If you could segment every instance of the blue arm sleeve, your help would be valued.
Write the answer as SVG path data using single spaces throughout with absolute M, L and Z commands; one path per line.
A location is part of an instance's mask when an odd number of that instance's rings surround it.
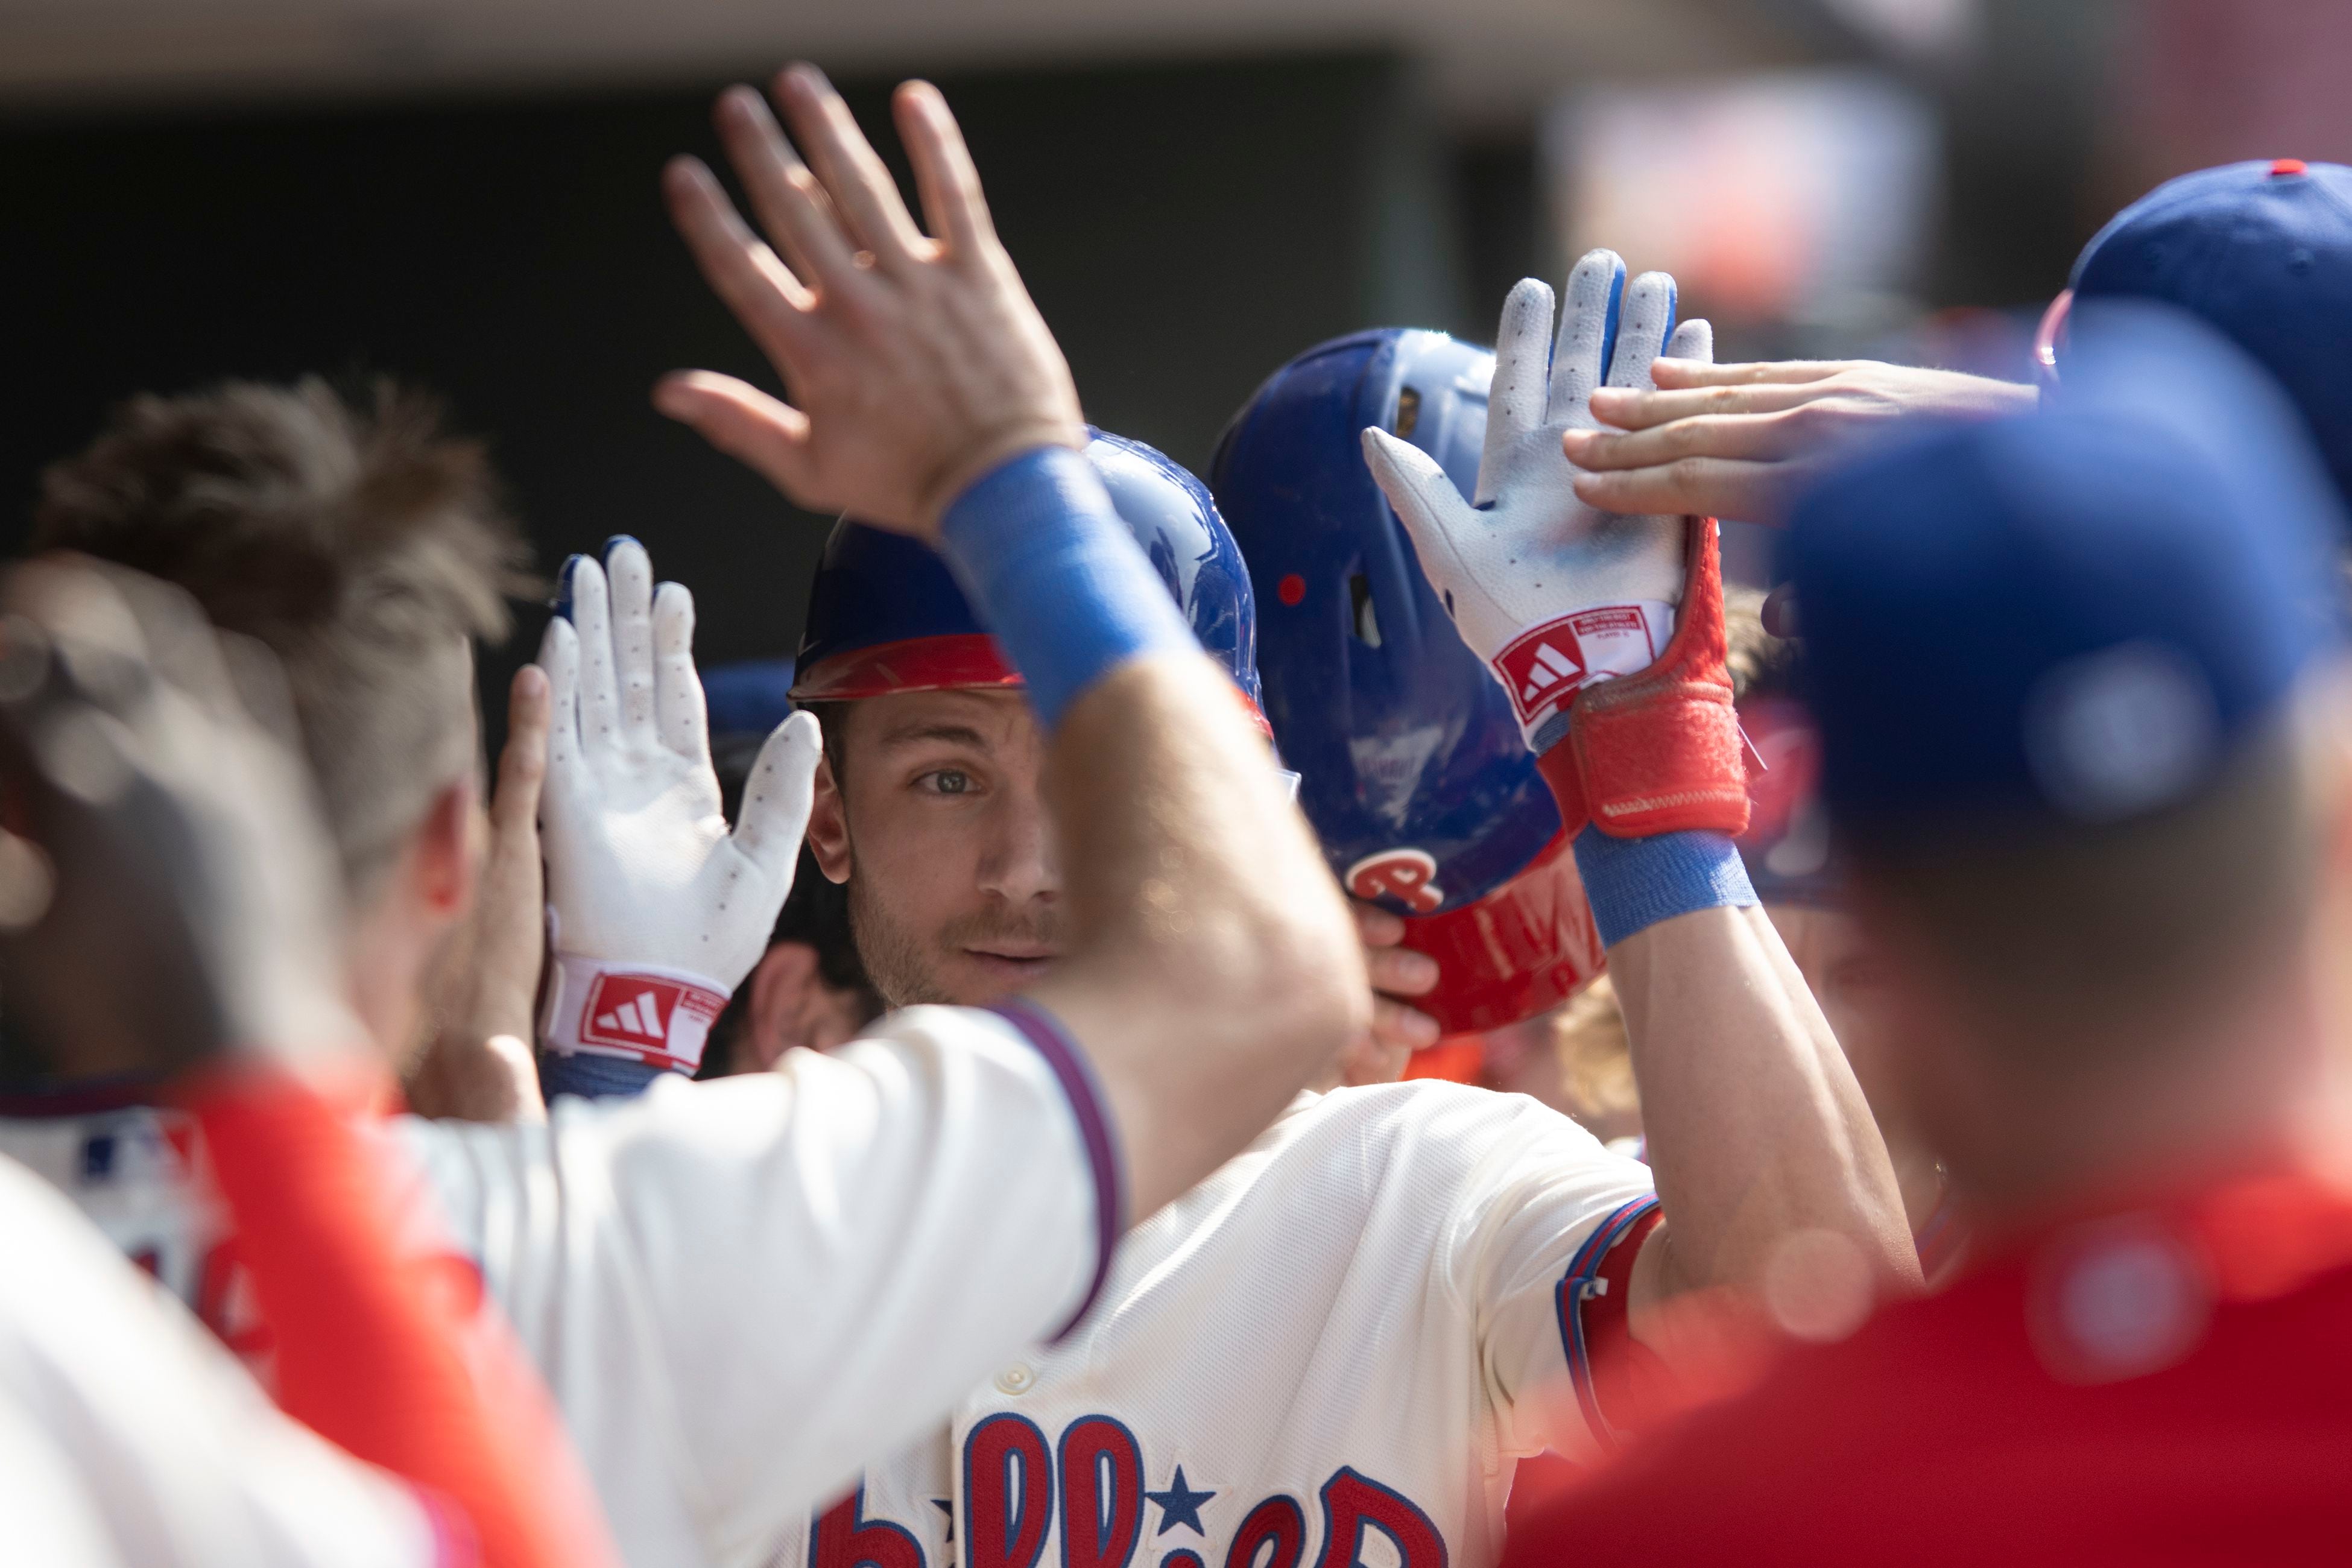
M 1198 648 L 1168 589 L 1150 565 L 1090 465 L 1079 453 L 1058 447 L 1038 448 L 1013 458 L 977 481 L 954 502 L 942 520 L 940 548 L 975 611 L 1024 679 L 1032 704 L 1050 730 L 1078 694 L 1132 658 Z

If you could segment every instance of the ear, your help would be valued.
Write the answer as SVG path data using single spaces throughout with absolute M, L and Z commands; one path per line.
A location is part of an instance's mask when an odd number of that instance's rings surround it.
M 487 821 L 477 782 L 470 773 L 448 783 L 435 795 L 415 839 L 414 864 L 417 892 L 425 908 L 437 917 L 454 921 L 471 910 L 487 842 Z
M 749 1005 L 746 1027 L 735 1048 L 747 1059 L 740 1064 L 751 1071 L 772 1068 L 786 1049 L 810 1043 L 805 1026 L 813 996 L 821 984 L 816 949 L 800 942 L 783 941 L 771 944 L 746 981 Z
M 805 840 L 825 879 L 836 884 L 845 884 L 851 877 L 853 861 L 845 804 L 834 774 L 829 755 L 820 759 L 814 777 L 814 791 Z

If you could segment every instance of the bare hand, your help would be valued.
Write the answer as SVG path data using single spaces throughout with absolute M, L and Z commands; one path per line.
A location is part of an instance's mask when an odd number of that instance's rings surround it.
M 1435 1019 L 1412 1006 L 1406 999 L 1422 996 L 1434 989 L 1441 975 L 1435 960 L 1401 946 L 1406 928 L 1401 917 L 1374 904 L 1349 900 L 1363 944 L 1365 960 L 1374 995 L 1371 1027 L 1340 1060 L 1340 1081 L 1350 1086 L 1394 1081 L 1402 1072 L 1412 1052 L 1436 1044 L 1440 1032 Z
M 749 229 L 705 165 L 689 157 L 674 160 L 664 177 L 672 216 L 709 282 L 787 382 L 789 405 L 731 377 L 697 371 L 667 376 L 655 392 L 657 407 L 756 469 L 798 503 L 929 539 L 944 509 L 971 483 L 1007 458 L 1041 445 L 1083 446 L 1084 424 L 1067 366 L 992 228 L 976 172 L 943 98 L 928 82 L 906 82 L 893 97 L 894 118 L 913 167 L 930 237 L 918 230 L 887 172 L 823 74 L 803 63 L 779 76 L 774 95 L 808 163 L 803 164 L 757 94 L 739 86 L 721 95 L 714 117 L 771 248 Z
M 1597 388 L 1590 404 L 1594 418 L 1615 430 L 1570 429 L 1562 440 L 1566 455 L 1581 471 L 1574 484 L 1579 498 L 1597 508 L 1626 514 L 1683 513 L 1779 524 L 1798 495 L 1822 472 L 1923 419 L 1982 419 L 2031 411 L 2039 396 L 2034 387 L 1956 373 L 1865 361 L 1759 363 L 1711 365 L 1663 358 L 1653 366 L 1655 391 Z
M 453 948 L 434 1042 L 406 1087 L 411 1108 L 422 1115 L 493 1122 L 545 1119 L 531 1049 L 535 999 L 544 957 L 545 902 L 537 813 L 545 772 L 551 693 L 544 672 L 527 664 L 510 686 L 508 734 L 489 808 L 489 845 L 474 913 Z

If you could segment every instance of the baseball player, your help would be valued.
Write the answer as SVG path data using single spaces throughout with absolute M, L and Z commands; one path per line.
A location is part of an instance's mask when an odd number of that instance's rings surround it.
M 2342 510 L 2287 401 L 2232 349 L 2183 317 L 2120 324 L 2113 307 L 2079 313 L 2059 407 L 2037 416 L 1942 432 L 1863 462 L 1798 506 L 1787 552 L 1805 614 L 1808 696 L 1824 733 L 1823 795 L 1884 954 L 1902 1072 L 1921 1089 L 1934 1140 L 1982 1218 L 1969 1270 L 1937 1296 L 1894 1306 L 1845 1343 L 1793 1355 L 1751 1396 L 1694 1417 L 1513 1537 L 1507 1563 L 1538 1564 L 1631 1554 L 1659 1562 L 2322 1563 L 2343 1554 L 2342 1471 L 2352 1448 L 2352 1371 L 2341 1328 L 2352 1300 L 2352 1226 L 2331 1078 L 2331 908 L 2345 893 L 2344 630 L 2333 579 Z
M 1366 985 L 1352 927 L 1263 746 L 1073 447 L 1085 440 L 1065 366 L 989 229 L 967 154 L 937 92 L 910 85 L 898 108 L 940 240 L 891 249 L 879 271 L 859 267 L 843 226 L 873 215 L 834 158 L 839 102 L 813 73 L 794 74 L 782 94 L 835 187 L 796 186 L 779 196 L 817 294 L 787 294 L 761 321 L 802 403 L 758 408 L 785 429 L 768 454 L 799 496 L 852 502 L 866 517 L 943 542 L 1042 701 L 1038 747 L 1057 782 L 1058 828 L 1085 858 L 1070 891 L 1097 915 L 1055 974 L 992 1007 L 910 1009 L 832 1057 L 795 1052 L 779 1071 L 698 1085 L 676 1080 L 619 1107 L 565 1100 L 543 1125 L 407 1124 L 457 1254 L 475 1261 L 557 1394 L 628 1557 L 645 1563 L 745 1562 L 793 1514 L 931 1422 L 986 1369 L 1085 1316 L 1118 1233 L 1237 1152 L 1364 1023 Z M 679 1060 L 759 951 L 787 889 L 817 751 L 814 723 L 797 718 L 768 740 L 732 833 L 719 815 L 683 590 L 655 591 L 644 550 L 631 541 L 568 574 L 572 617 L 554 622 L 542 656 L 554 712 L 544 814 L 562 1013 L 584 1042 L 598 1031 Z M 313 540 L 322 519 L 361 518 L 396 538 L 404 521 L 370 516 L 365 501 L 455 503 L 447 488 L 368 484 L 373 457 L 433 472 L 416 433 L 339 411 L 306 434 L 341 447 L 286 452 L 265 437 L 288 395 L 238 388 L 209 402 L 148 405 L 61 481 L 92 545 L 185 547 L 235 503 L 237 453 L 256 454 L 248 552 L 274 523 Z M 470 718 L 463 626 L 431 621 L 428 598 L 369 631 L 424 630 L 455 711 Z M 289 638 L 326 657 L 293 673 L 307 730 L 331 720 L 380 745 L 368 713 L 317 710 L 353 640 Z M 689 226 L 716 220 L 708 174 L 680 166 L 670 189 Z M 249 441 L 189 439 L 185 423 L 215 416 Z M 690 377 L 664 401 L 730 395 Z M 773 258 L 740 258 L 767 285 L 784 279 Z M 325 485 L 324 495 L 287 494 L 287 473 Z M 446 931 L 464 899 L 443 882 Z M 142 419 L 180 438 L 142 444 Z M 214 454 L 200 474 L 172 455 Z
M 509 1342 L 474 1337 L 469 1360 L 451 1328 L 466 1310 L 433 1258 L 407 1245 L 389 1172 L 348 1107 L 383 1069 L 366 1057 L 337 981 L 333 866 L 290 739 L 255 721 L 194 602 L 137 574 L 53 554 L 13 570 L 0 585 L 0 789 L 8 805 L 0 886 L 8 913 L 0 950 L 11 1006 L 37 1019 L 60 1060 L 88 1073 L 147 1071 L 201 1131 L 220 1199 L 236 1220 L 241 1253 L 276 1334 L 271 1370 L 282 1415 L 229 1356 L 52 1189 L 0 1158 L 0 1206 L 11 1265 L 0 1273 L 0 1508 L 10 1561 L 42 1563 L 457 1563 L 541 1568 L 615 1561 L 545 1394 Z M 243 686 L 266 699 L 272 670 L 248 656 Z M 110 984 L 128 963 L 139 984 Z
M 2352 168 L 2287 158 L 2221 165 L 2173 179 L 2116 215 L 2084 247 L 2068 285 L 2044 314 L 2035 345 L 2035 371 L 2047 383 L 2062 378 L 2067 324 L 2074 304 L 2106 299 L 2148 299 L 2181 308 L 2221 331 L 2285 387 L 2342 493 L 2352 497 L 2352 404 L 2333 348 L 2352 328 Z M 1593 403 L 1601 428 L 1574 437 L 1570 455 L 1588 471 L 1577 489 L 1591 504 L 1630 513 L 1684 507 L 1761 521 L 1778 521 L 1807 483 L 1919 418 L 1987 418 L 2029 410 L 2037 397 L 2033 385 L 1871 362 L 1663 366 L 1656 391 L 1607 393 Z
M 1532 727 L 1571 719 L 1613 685 L 1628 697 L 1580 735 L 1591 779 L 1552 755 L 1547 773 L 1564 826 L 1606 812 L 1615 836 L 1578 858 L 1664 1110 L 1653 1134 L 1674 1217 L 1665 1219 L 1643 1167 L 1609 1157 L 1573 1123 L 1530 1103 L 1428 1081 L 1305 1097 L 1251 1150 L 1132 1230 L 1119 1249 L 1098 1316 L 972 1387 L 942 1431 L 866 1471 L 863 1485 L 774 1542 L 780 1561 L 824 1568 L 1134 1564 L 1492 1562 L 1512 1456 L 1550 1446 L 1589 1454 L 1631 1410 L 1627 1390 L 1578 1377 L 1592 1342 L 1685 1357 L 1704 1336 L 1677 1339 L 1670 1299 L 1754 1299 L 1766 1264 L 1800 1230 L 1842 1262 L 1855 1297 L 1916 1276 L 1884 1154 L 1825 1027 L 1742 883 L 1727 837 L 1746 799 L 1727 697 L 1699 697 L 1723 654 L 1711 532 L 1663 518 L 1643 530 L 1624 572 L 1609 572 L 1571 496 L 1559 434 L 1609 365 L 1645 368 L 1667 341 L 1672 285 L 1652 277 L 1623 299 L 1623 346 L 1611 353 L 1622 269 L 1604 256 L 1580 268 L 1562 325 L 1558 390 L 1544 391 L 1551 298 L 1538 284 L 1514 294 L 1498 383 L 1515 393 L 1488 429 L 1484 514 L 1381 447 L 1377 462 L 1433 546 L 1442 532 L 1511 542 L 1486 572 L 1430 571 L 1486 659 L 1530 629 L 1576 647 L 1562 616 L 1633 602 L 1646 652 L 1597 633 L 1583 651 L 1625 677 L 1530 709 Z M 817 584 L 798 674 L 827 731 L 810 837 L 827 874 L 848 881 L 862 958 L 886 999 L 978 1001 L 1055 973 L 1101 912 L 1063 891 L 1085 858 L 1038 811 L 1036 687 L 1016 693 L 957 619 L 843 626 L 865 546 L 845 523 Z M 754 202 L 804 177 L 749 104 L 728 140 Z M 780 462 L 756 430 L 719 426 L 716 406 L 698 411 L 721 443 L 763 470 Z M 738 276 L 721 293 L 753 330 L 782 298 Z M 1704 806 L 1644 810 L 1643 777 Z M 1538 544 L 1566 538 L 1566 557 L 1536 567 Z M 870 200 L 887 206 L 887 178 L 876 164 Z M 1335 424 L 1343 452 L 1357 450 L 1357 427 Z

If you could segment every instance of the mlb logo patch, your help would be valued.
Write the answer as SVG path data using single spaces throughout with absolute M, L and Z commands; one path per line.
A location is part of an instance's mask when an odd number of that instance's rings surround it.
M 1521 726 L 1531 727 L 1594 679 L 1636 672 L 1654 661 L 1662 639 L 1654 635 L 1648 605 L 1631 605 L 1598 607 L 1579 611 L 1524 632 L 1496 655 L 1492 662 L 1509 694 Z

